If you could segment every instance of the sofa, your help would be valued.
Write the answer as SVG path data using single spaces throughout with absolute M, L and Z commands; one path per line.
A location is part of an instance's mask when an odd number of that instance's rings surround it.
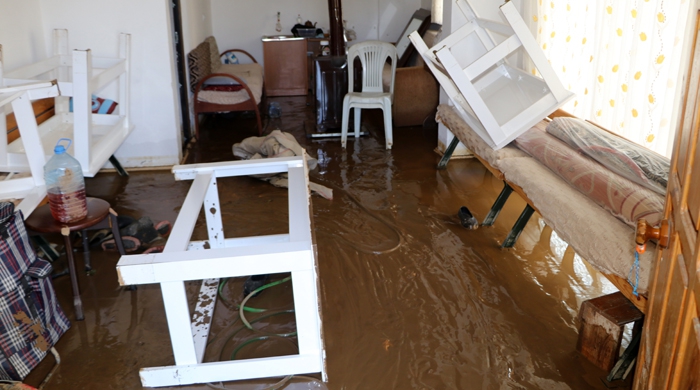
M 199 121 L 199 114 L 239 111 L 253 111 L 256 116 L 259 135 L 262 135 L 263 128 L 260 113 L 260 105 L 263 99 L 264 84 L 263 69 L 253 56 L 243 50 L 237 49 L 231 49 L 220 53 L 215 38 L 211 35 L 188 54 L 189 83 L 194 97 L 193 105 L 195 120 L 196 137 L 200 138 Z M 239 63 L 236 54 L 243 54 L 253 62 L 249 63 Z M 222 63 L 223 57 L 227 63 Z

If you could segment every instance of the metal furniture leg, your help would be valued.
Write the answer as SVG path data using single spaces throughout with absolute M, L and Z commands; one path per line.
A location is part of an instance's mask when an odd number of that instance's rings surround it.
M 85 270 L 88 271 L 92 270 L 91 265 L 89 242 L 87 231 L 87 229 L 81 231 L 83 250 L 84 262 Z
M 485 218 L 481 226 L 492 226 L 513 190 L 507 183 L 504 183 L 504 187 L 503 189 L 497 198 L 488 214 Z
M 504 248 L 510 248 L 514 245 L 525 226 L 534 212 L 534 210 L 528 203 L 525 208 L 514 225 L 501 247 Z
M 120 163 L 113 154 L 112 156 L 109 157 L 109 161 L 114 167 L 117 171 L 119 175 L 124 177 L 129 176 L 128 172 L 124 169 Z
M 457 137 L 453 137 L 452 141 L 451 141 L 438 164 L 437 169 L 445 169 L 455 149 L 459 143 L 459 139 Z
M 52 262 L 58 259 L 60 255 L 43 236 L 34 236 L 33 238 L 37 246 L 42 250 L 49 261 Z

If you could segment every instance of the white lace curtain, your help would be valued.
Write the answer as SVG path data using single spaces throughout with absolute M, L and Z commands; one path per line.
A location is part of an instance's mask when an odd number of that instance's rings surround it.
M 663 155 L 670 156 L 674 133 L 671 124 L 674 114 L 674 97 L 682 82 L 680 71 L 682 48 L 690 0 L 599 0 L 591 1 L 569 0 L 537 0 L 537 5 L 531 9 L 537 39 L 565 86 L 577 95 L 563 109 L 581 118 L 588 119 L 604 127 Z

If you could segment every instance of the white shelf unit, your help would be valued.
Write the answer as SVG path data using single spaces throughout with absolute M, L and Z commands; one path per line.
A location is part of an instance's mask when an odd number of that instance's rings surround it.
M 46 156 L 50 157 L 57 140 L 61 138 L 70 138 L 73 142 L 68 152 L 80 162 L 85 177 L 94 177 L 130 134 L 134 128 L 129 115 L 129 72 L 130 34 L 119 34 L 119 58 L 92 57 L 91 50 L 74 50 L 70 54 L 68 48 L 68 30 L 54 30 L 53 39 L 53 57 L 4 73 L 2 67 L 2 49 L 0 45 L 0 86 L 8 87 L 30 83 L 42 79 L 57 80 L 60 95 L 55 98 L 55 115 L 38 126 L 38 133 Z M 27 130 L 19 127 L 21 137 L 8 145 L 5 137 L 0 137 L 0 172 L 25 172 L 30 171 L 28 157 L 29 149 L 40 146 L 26 141 Z M 112 114 L 92 114 L 92 94 L 97 94 L 106 87 L 113 88 L 117 86 L 118 90 L 117 110 Z M 5 112 L 0 109 L 0 129 L 5 129 Z M 69 100 L 72 96 L 73 102 L 73 112 L 69 112 Z
M 30 215 L 33 211 L 46 196 L 47 192 L 43 175 L 43 170 L 46 160 L 31 102 L 33 100 L 55 97 L 59 95 L 58 87 L 55 81 L 44 81 L 4 88 L 0 88 L 0 112 L 4 112 L 6 106 L 11 105 L 15 114 L 16 120 L 27 142 L 38 146 L 28 150 L 26 154 L 30 176 L 12 178 L 12 174 L 5 177 L 0 183 L 0 199 L 22 199 L 16 209 L 21 210 L 25 217 Z M 2 129 L 6 128 L 3 116 L 2 121 Z
M 160 283 L 175 363 L 171 366 L 140 369 L 142 386 L 155 387 L 272 377 L 320 372 L 326 382 L 325 355 L 322 337 L 316 254 L 316 248 L 311 229 L 311 208 L 308 186 L 308 172 L 304 156 L 176 166 L 172 169 L 176 179 L 193 181 L 162 253 L 121 256 L 117 266 L 120 285 Z M 294 355 L 215 362 L 203 362 L 210 326 L 213 320 L 220 278 L 282 273 L 291 272 L 299 354 Z M 216 179 L 225 177 L 281 173 L 287 171 L 289 179 L 288 201 L 289 213 L 289 234 L 225 238 Z M 198 301 L 192 314 L 189 309 L 184 281 L 202 280 Z M 207 241 L 190 241 L 200 210 L 204 212 L 208 237 Z
M 410 34 L 409 38 L 423 58 L 464 119 L 485 142 L 495 149 L 502 148 L 572 98 L 574 94 L 564 88 L 533 36 L 512 2 L 508 1 L 499 8 L 509 25 L 479 18 L 466 0 L 455 0 L 469 22 L 429 49 L 417 32 Z M 514 63 L 524 63 L 529 59 L 542 77 L 537 76 L 514 65 Z M 505 38 L 496 44 L 493 33 Z

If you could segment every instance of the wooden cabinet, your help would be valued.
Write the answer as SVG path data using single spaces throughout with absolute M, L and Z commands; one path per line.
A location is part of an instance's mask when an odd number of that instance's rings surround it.
M 309 77 L 307 61 L 307 42 L 305 38 L 283 37 L 284 38 L 270 37 L 263 37 L 264 72 L 265 82 L 265 91 L 268 96 L 283 96 L 308 95 L 308 83 Z

